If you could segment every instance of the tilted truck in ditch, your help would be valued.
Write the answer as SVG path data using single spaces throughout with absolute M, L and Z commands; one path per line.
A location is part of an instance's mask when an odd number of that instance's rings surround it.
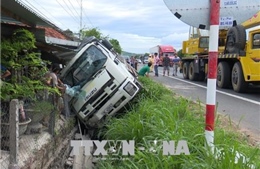
M 87 128 L 93 128 L 102 123 L 105 118 L 109 116 L 113 116 L 131 100 L 134 98 L 141 88 L 141 86 L 131 69 L 130 70 L 125 61 L 114 52 L 111 44 L 106 40 L 99 40 L 93 37 L 90 37 L 81 44 L 76 54 L 61 72 L 61 78 L 63 82 L 72 88 L 77 86 L 78 93 L 70 99 L 70 106 L 72 110 Z
M 234 91 L 239 92 L 245 92 L 249 84 L 260 84 L 260 27 L 259 29 L 260 21 L 260 12 L 249 20 L 245 22 L 240 25 L 234 26 L 226 30 L 219 30 L 219 51 L 217 67 L 217 86 L 221 88 L 227 88 L 232 87 Z M 200 80 L 205 80 L 207 75 L 208 65 L 208 58 L 209 36 L 203 35 L 200 29 L 190 29 L 190 35 L 189 40 L 183 42 L 182 53 L 186 56 L 181 59 L 181 67 L 183 74 L 184 79 L 188 79 L 193 81 Z M 249 31 L 245 31 L 249 28 L 254 28 Z M 246 36 L 248 38 L 246 41 Z

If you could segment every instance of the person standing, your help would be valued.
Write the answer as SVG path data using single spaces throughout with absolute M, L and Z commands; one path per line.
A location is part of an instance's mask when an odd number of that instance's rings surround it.
M 170 63 L 170 59 L 168 55 L 169 54 L 166 54 L 162 61 L 163 69 L 163 76 L 165 76 L 165 71 L 167 71 L 167 75 L 169 76 L 169 69 Z
M 158 70 L 160 58 L 159 59 L 158 53 L 154 53 L 154 66 L 155 76 L 158 77 L 159 75 Z
M 138 61 L 136 57 L 135 56 L 134 63 L 134 67 L 136 71 L 138 66 Z
M 173 76 L 177 76 L 177 71 L 180 60 L 180 59 L 175 53 L 173 61 Z
M 134 56 L 131 56 L 130 60 L 130 64 L 134 69 L 135 60 Z
M 148 59 L 148 63 L 151 63 L 152 64 L 150 68 L 150 72 L 153 72 L 154 66 L 153 67 L 154 62 L 154 59 L 152 54 L 150 54 Z

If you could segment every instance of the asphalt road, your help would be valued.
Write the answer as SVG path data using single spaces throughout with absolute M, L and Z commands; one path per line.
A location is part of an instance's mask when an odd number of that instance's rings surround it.
M 260 87 L 258 88 L 253 88 L 249 89 L 248 93 L 237 93 L 230 89 L 221 89 L 217 88 L 216 95 L 216 104 L 218 113 L 229 116 L 232 121 L 239 126 L 242 130 L 251 135 L 256 136 L 260 138 Z M 159 67 L 159 77 L 154 77 L 154 73 L 150 73 L 151 78 L 165 85 L 171 89 L 176 93 L 194 101 L 198 101 L 202 103 L 202 104 L 206 104 L 206 93 L 207 91 L 206 82 L 194 82 L 182 79 L 182 74 L 178 73 L 178 76 L 162 76 L 162 67 Z M 169 73 L 172 74 L 172 67 Z

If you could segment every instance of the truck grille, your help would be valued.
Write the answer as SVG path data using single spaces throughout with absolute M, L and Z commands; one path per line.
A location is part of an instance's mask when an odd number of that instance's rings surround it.
M 105 104 L 117 91 L 119 87 L 118 84 L 115 83 L 114 79 L 110 79 L 99 91 L 84 104 L 80 110 L 82 112 L 83 112 L 85 116 L 90 116 L 91 116 Z M 89 118 L 91 117 L 87 117 Z M 93 108 L 90 108 L 91 107 Z

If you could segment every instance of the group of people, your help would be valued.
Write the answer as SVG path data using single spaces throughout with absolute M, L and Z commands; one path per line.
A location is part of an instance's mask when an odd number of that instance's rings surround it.
M 177 72 L 180 61 L 180 58 L 175 54 L 173 59 L 171 60 L 168 55 L 169 54 L 166 54 L 162 61 L 163 67 L 163 75 L 164 77 L 166 72 L 169 77 L 170 69 L 171 68 L 169 68 L 172 61 L 173 72 L 172 76 L 177 76 Z
M 159 75 L 158 70 L 160 59 L 158 55 L 158 53 L 154 53 L 154 56 L 150 55 L 148 60 L 148 64 L 144 66 L 139 70 L 138 74 L 141 76 L 149 76 L 149 73 L 154 71 L 155 77 L 158 77 Z M 166 72 L 169 77 L 170 71 L 171 62 L 173 65 L 173 76 L 177 76 L 177 71 L 180 60 L 180 59 L 175 53 L 174 57 L 175 58 L 171 60 L 167 53 L 162 59 L 163 71 L 163 75 L 164 77 Z
M 132 66 L 136 71 L 137 69 L 138 63 L 137 59 L 133 56 L 131 56 L 129 60 L 127 57 L 126 62 Z

